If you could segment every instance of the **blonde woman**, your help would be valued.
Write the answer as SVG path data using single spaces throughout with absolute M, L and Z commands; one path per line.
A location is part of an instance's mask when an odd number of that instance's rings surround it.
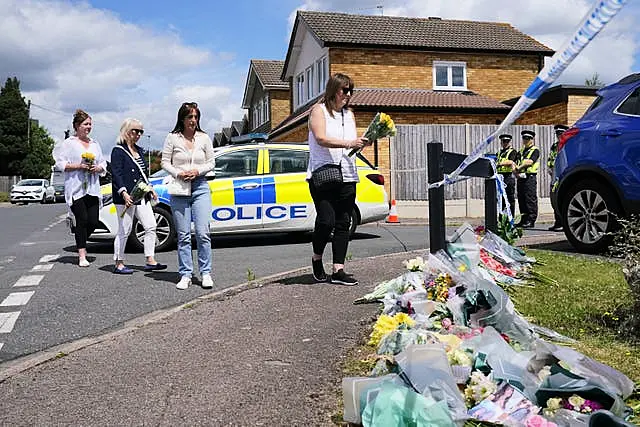
M 117 144 L 111 151 L 112 187 L 113 202 L 116 208 L 118 220 L 118 232 L 114 242 L 114 274 L 132 274 L 133 270 L 125 266 L 125 246 L 132 227 L 134 215 L 138 218 L 144 229 L 144 254 L 146 258 L 145 271 L 154 271 L 166 269 L 166 265 L 157 262 L 154 257 L 156 240 L 156 222 L 151 203 L 151 199 L 157 200 L 157 195 L 154 190 L 142 200 L 134 203 L 131 194 L 134 187 L 139 180 L 149 183 L 149 169 L 143 148 L 137 144 L 144 132 L 143 124 L 136 119 L 128 118 L 121 125 Z
M 190 188 L 190 195 L 171 195 L 171 207 L 177 231 L 178 247 L 178 270 L 181 278 L 176 287 L 182 290 L 187 289 L 191 283 L 193 270 L 191 238 L 191 224 L 193 220 L 197 247 L 199 270 L 201 274 L 201 284 L 203 288 L 213 288 L 213 281 L 211 276 L 212 262 L 211 240 L 209 233 L 212 208 L 210 189 L 205 174 L 213 170 L 215 165 L 213 146 L 211 139 L 200 127 L 200 111 L 196 103 L 182 103 L 178 113 L 177 122 L 165 141 L 162 153 L 162 166 L 173 178 L 182 182 Z
M 56 167 L 64 172 L 65 181 L 65 200 L 75 219 L 75 240 L 79 258 L 79 267 L 88 267 L 86 244 L 88 238 L 99 225 L 99 210 L 102 204 L 100 189 L 99 176 L 106 176 L 106 162 L 99 143 L 88 136 L 92 129 L 92 119 L 85 111 L 78 109 L 73 116 L 73 127 L 76 134 L 55 145 L 52 155 L 54 158 Z

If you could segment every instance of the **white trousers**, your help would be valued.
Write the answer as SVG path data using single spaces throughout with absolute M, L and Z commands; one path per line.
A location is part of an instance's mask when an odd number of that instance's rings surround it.
M 134 214 L 144 229 L 144 253 L 146 257 L 154 257 L 156 240 L 156 221 L 151 204 L 143 199 L 140 205 L 133 205 L 128 208 L 121 218 L 122 213 L 125 209 L 125 205 L 115 205 L 118 221 L 118 232 L 114 241 L 114 260 L 119 260 L 124 261 L 125 257 L 125 249 L 128 237 L 131 231 L 133 222 Z

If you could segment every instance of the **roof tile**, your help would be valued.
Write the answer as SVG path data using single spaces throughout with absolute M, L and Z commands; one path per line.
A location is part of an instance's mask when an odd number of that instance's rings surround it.
M 280 80 L 283 69 L 284 61 L 276 60 L 262 60 L 252 59 L 251 62 L 258 77 L 264 86 L 269 89 L 289 89 L 288 82 Z

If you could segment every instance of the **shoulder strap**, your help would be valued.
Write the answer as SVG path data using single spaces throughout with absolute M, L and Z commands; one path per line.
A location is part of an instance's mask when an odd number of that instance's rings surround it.
M 121 145 L 116 145 L 115 148 L 119 148 L 122 150 L 130 157 L 133 162 L 138 168 L 144 180 L 148 185 L 149 181 L 144 171 L 139 164 L 128 150 L 127 150 Z

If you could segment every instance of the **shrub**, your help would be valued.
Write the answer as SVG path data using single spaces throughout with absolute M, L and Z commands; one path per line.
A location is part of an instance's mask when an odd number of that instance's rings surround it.
M 9 202 L 10 200 L 9 193 L 7 192 L 0 192 L 0 202 Z

